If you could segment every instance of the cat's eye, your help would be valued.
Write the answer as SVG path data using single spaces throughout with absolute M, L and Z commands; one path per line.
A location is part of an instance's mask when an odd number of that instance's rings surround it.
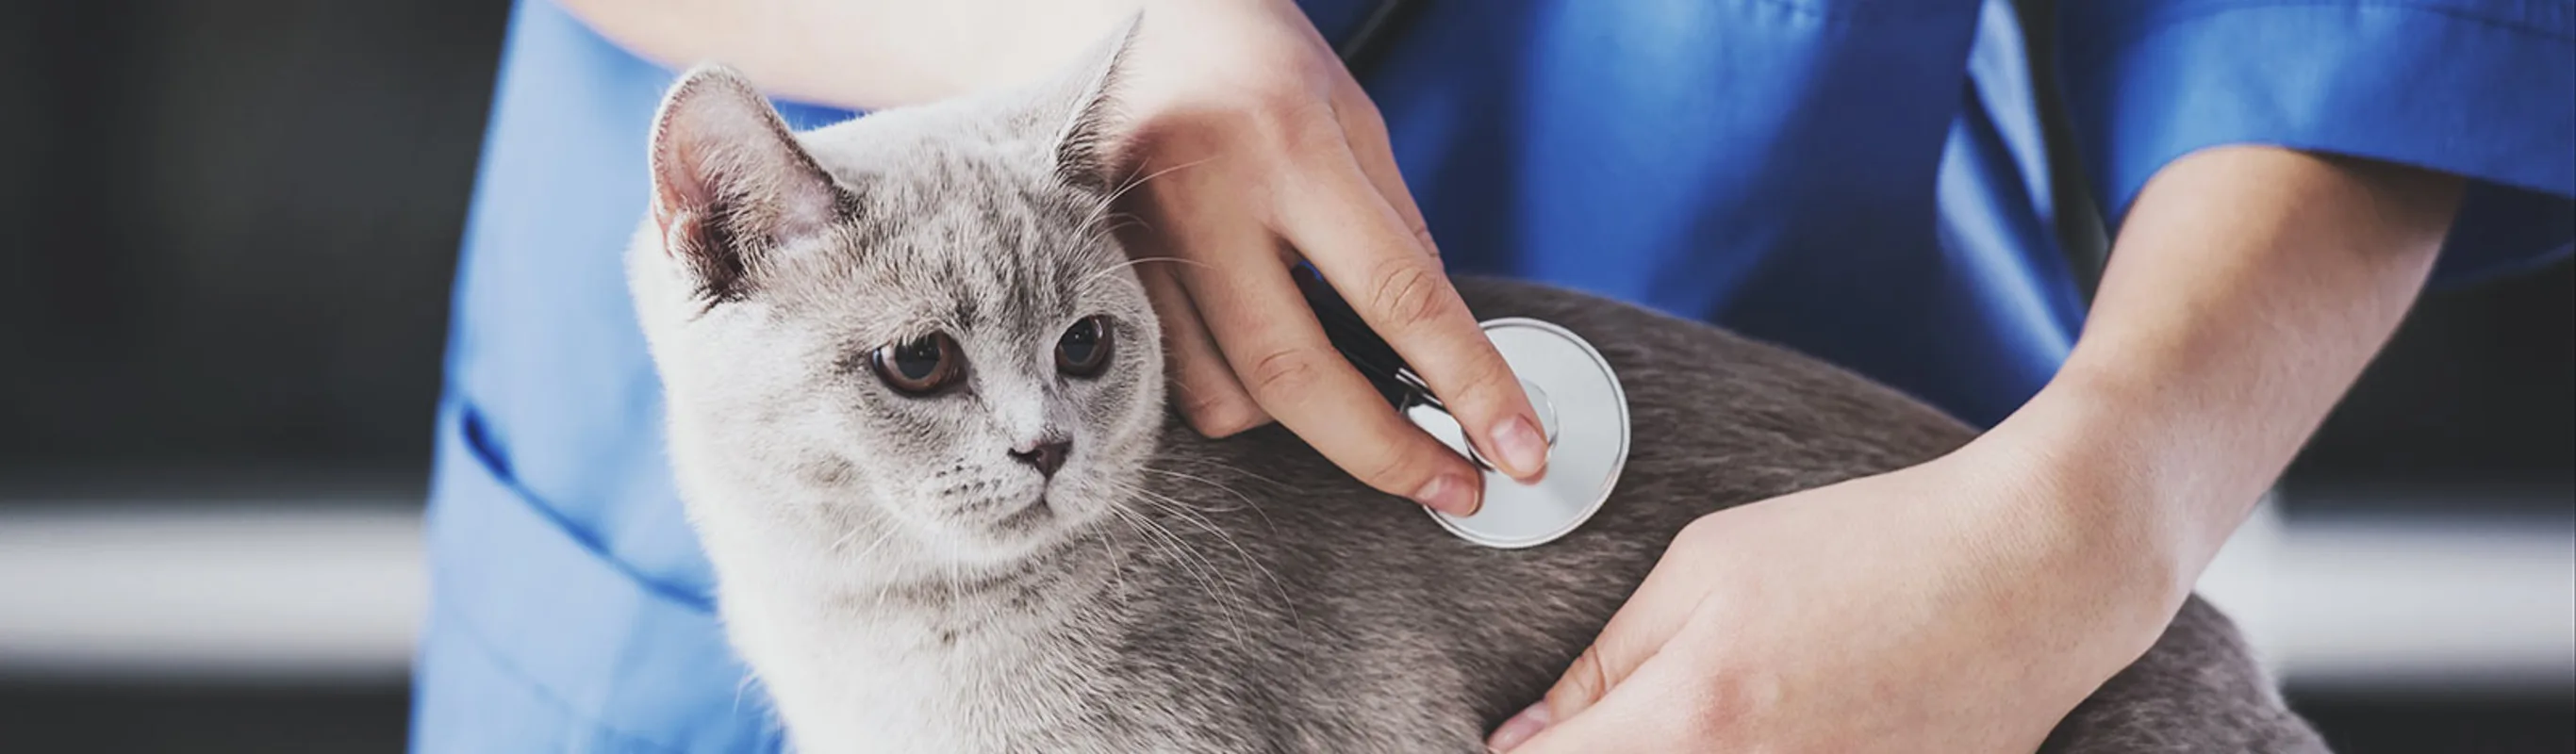
M 1109 361 L 1113 347 L 1113 330 L 1105 316 L 1091 316 L 1076 322 L 1060 338 L 1055 350 L 1055 358 L 1058 370 L 1065 375 L 1084 378 L 1097 376 Z
M 933 334 L 909 341 L 881 346 L 871 356 L 870 361 L 876 374 L 889 386 L 900 392 L 913 395 L 925 395 L 941 391 L 956 384 L 964 374 L 964 356 L 958 344 L 946 334 Z

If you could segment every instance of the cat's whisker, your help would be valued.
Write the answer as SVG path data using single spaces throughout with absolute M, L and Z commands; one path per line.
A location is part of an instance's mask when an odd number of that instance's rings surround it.
M 865 522 L 859 522 L 851 525 L 848 531 L 835 540 L 826 548 L 826 552 L 836 553 L 844 546 L 853 540 L 866 529 Z M 893 530 L 892 527 L 886 527 L 885 531 L 889 533 Z
M 1207 157 L 1164 168 L 1138 178 L 1134 178 L 1110 193 L 1093 212 L 1094 216 L 1110 208 L 1126 193 L 1156 178 L 1210 161 L 1214 157 Z M 1087 226 L 1093 219 L 1087 217 L 1082 224 Z
M 863 561 L 891 542 L 898 529 L 893 526 L 886 526 L 883 533 L 866 547 L 850 557 L 850 561 Z M 881 588 L 878 599 L 881 603 L 883 592 Z
M 1076 249 L 1090 250 L 1102 248 L 1102 240 L 1129 227 L 1143 227 L 1150 230 L 1151 226 L 1142 219 L 1131 214 L 1120 212 L 1106 216 L 1098 224 L 1078 227 L 1075 233 L 1083 238 L 1082 243 L 1075 246 Z M 1126 247 L 1122 244 L 1113 247 L 1116 252 L 1124 253 Z
M 836 517 L 844 519 L 847 523 L 846 531 L 826 546 L 826 552 L 835 552 L 862 532 L 865 528 L 866 520 L 860 517 Z
M 1229 590 L 1224 589 L 1217 570 L 1181 536 L 1149 518 L 1140 516 L 1138 520 L 1148 531 L 1167 543 L 1167 550 L 1198 581 L 1213 603 L 1227 611 L 1230 619 L 1239 630 L 1242 626 L 1242 609 L 1239 596 L 1229 599 Z
M 1086 236 L 1083 246 L 1087 248 L 1096 246 L 1102 239 L 1130 227 L 1146 228 L 1149 232 L 1153 226 L 1139 219 L 1122 215 L 1125 219 L 1110 223 L 1092 232 Z
M 1113 203 L 1127 192 L 1143 185 L 1157 178 L 1182 170 L 1200 165 L 1212 161 L 1216 157 L 1210 156 L 1173 165 L 1153 172 L 1131 181 L 1127 185 L 1112 193 L 1108 201 Z
M 1124 193 L 1127 188 L 1137 183 L 1136 177 L 1146 166 L 1145 161 L 1138 161 L 1121 180 L 1118 188 L 1097 202 L 1084 219 L 1077 227 L 1086 226 L 1101 214 L 1114 206 L 1116 199 Z
M 1123 591 L 1127 585 L 1124 573 L 1126 561 L 1122 552 L 1115 544 L 1115 529 L 1104 527 L 1099 530 L 1099 540 L 1107 556 L 1108 572 L 1112 593 Z
M 1134 499 L 1166 512 L 1224 538 L 1225 534 L 1171 499 L 1148 490 L 1121 484 L 1122 488 Z M 1169 539 L 1180 550 L 1180 554 L 1195 559 L 1199 568 L 1204 569 L 1206 579 L 1213 582 L 1222 571 L 1194 547 L 1190 547 L 1184 538 L 1139 513 L 1139 518 Z M 1210 594 L 1220 605 L 1236 612 L 1238 623 L 1245 606 L 1238 594 L 1235 602 L 1224 601 L 1211 586 Z M 1234 548 L 1247 564 L 1266 573 L 1265 569 L 1228 538 L 1226 543 Z M 1275 576 L 1270 579 L 1277 586 Z
M 1232 496 L 1243 503 L 1243 507 L 1251 510 L 1262 518 L 1274 535 L 1277 533 L 1275 523 L 1270 518 L 1265 510 L 1247 495 L 1225 484 L 1208 478 L 1169 469 L 1147 466 L 1144 471 L 1174 478 L 1198 482 Z
M 1108 275 L 1147 263 L 1160 262 L 1195 265 L 1205 268 L 1206 264 L 1198 261 L 1174 257 L 1149 257 L 1132 258 L 1120 263 L 1102 269 L 1085 276 L 1076 286 L 1077 291 L 1087 291 L 1091 285 Z
M 1239 601 L 1227 600 L 1218 586 L 1217 571 L 1202 557 L 1198 557 L 1183 538 L 1138 512 L 1114 504 L 1110 510 L 1132 524 L 1140 534 L 1148 535 L 1148 540 L 1173 557 L 1174 563 L 1199 584 L 1210 600 L 1225 616 L 1238 641 L 1248 640 L 1249 632 L 1245 623 Z
M 1148 502 L 1157 504 L 1180 519 L 1203 529 L 1233 550 L 1243 562 L 1262 575 L 1279 595 L 1282 609 L 1290 615 L 1291 621 L 1303 626 L 1292 599 L 1274 571 L 1249 554 L 1236 539 L 1199 512 L 1193 511 L 1180 501 L 1163 494 L 1140 488 L 1132 488 Z
M 1202 464 L 1233 475 L 1244 477 L 1284 489 L 1289 486 L 1274 479 L 1236 466 L 1212 459 L 1204 458 L 1179 458 L 1167 460 L 1174 462 L 1185 462 Z
M 1098 215 L 1076 226 L 1076 232 L 1084 234 L 1096 239 L 1096 232 L 1102 228 L 1114 226 L 1121 222 L 1129 222 L 1144 223 L 1143 218 L 1133 213 L 1125 212 L 1111 212 Z
M 1244 563 L 1263 576 L 1278 593 L 1280 610 L 1288 614 L 1293 624 L 1302 627 L 1302 617 L 1297 613 L 1293 601 L 1286 592 L 1283 584 L 1272 571 L 1251 556 L 1230 536 L 1202 517 L 1180 508 L 1176 502 L 1147 491 L 1138 490 L 1152 497 L 1144 498 L 1149 504 L 1213 535 L 1233 550 Z M 1227 606 L 1240 613 L 1250 607 L 1249 602 L 1238 602 Z M 1215 569 L 1214 563 L 1201 556 L 1200 560 L 1212 573 Z

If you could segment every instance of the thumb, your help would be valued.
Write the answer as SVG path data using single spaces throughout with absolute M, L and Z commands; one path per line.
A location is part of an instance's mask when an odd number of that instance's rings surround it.
M 1688 727 L 1695 718 L 1689 712 L 1688 679 L 1695 671 L 1688 662 L 1676 662 L 1680 653 L 1662 652 L 1633 668 L 1607 692 L 1590 699 L 1576 716 L 1549 719 L 1546 725 L 1533 728 L 1530 738 L 1502 746 L 1488 745 L 1495 751 L 1509 750 L 1514 754 L 1585 754 L 1608 751 L 1677 751 L 1689 748 L 1705 749 L 1708 739 L 1695 738 Z M 1539 714 L 1552 717 L 1554 713 L 1542 703 Z
M 1557 722 L 1568 720 L 1592 707 L 1656 654 L 1681 627 L 1698 602 L 1700 587 L 1687 575 L 1690 569 L 1676 567 L 1671 553 L 1612 618 L 1599 635 L 1549 689 L 1544 698 L 1499 726 L 1488 739 L 1487 747 L 1498 752 L 1511 750 Z
M 1615 617 L 1610 628 L 1594 641 L 1560 677 L 1541 700 L 1520 712 L 1497 728 L 1487 740 L 1487 747 L 1496 752 L 1508 752 L 1533 738 L 1559 721 L 1571 719 L 1598 702 L 1648 658 L 1660 644 L 1632 640 L 1629 634 L 1617 630 L 1621 623 Z

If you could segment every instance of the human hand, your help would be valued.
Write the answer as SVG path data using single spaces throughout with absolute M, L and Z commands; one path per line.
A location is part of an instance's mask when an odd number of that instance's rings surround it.
M 2069 499 L 2106 499 L 2120 491 L 2039 475 L 2030 456 L 1987 445 L 1975 446 L 1912 468 L 1797 493 L 1708 515 L 1681 533 L 1636 593 L 1540 703 L 1500 726 L 1488 744 L 1518 754 L 1608 751 L 1940 752 L 2031 752 L 2078 702 L 2149 647 L 2183 597 L 2125 533 L 2067 514 Z
M 1289 274 L 1301 254 L 1427 382 L 1486 457 L 1515 478 L 1534 479 L 1543 472 L 1546 447 L 1521 386 L 1445 276 L 1422 218 L 1394 164 L 1383 122 L 1370 100 L 1293 3 L 1273 0 L 1149 3 L 1122 65 L 1118 99 L 1130 123 L 1125 152 L 1137 177 L 1124 190 L 1118 206 L 1144 222 L 1125 232 L 1168 342 L 1181 408 L 1196 430 L 1213 437 L 1233 434 L 1276 419 L 1364 483 L 1444 511 L 1471 514 L 1481 500 L 1481 474 L 1464 459 L 1400 418 L 1330 344 Z

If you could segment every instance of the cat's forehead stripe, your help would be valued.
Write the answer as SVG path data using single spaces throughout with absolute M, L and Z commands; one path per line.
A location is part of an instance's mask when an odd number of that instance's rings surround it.
M 1003 144 L 908 150 L 899 166 L 843 167 L 843 181 L 856 201 L 848 234 L 828 252 L 803 259 L 781 284 L 792 289 L 810 314 L 857 324 L 860 338 L 910 337 L 936 330 L 1053 340 L 1053 332 L 1077 317 L 1101 312 L 1083 311 L 1086 290 L 1105 281 L 1098 275 L 1123 260 L 1106 228 L 1114 223 L 1100 198 L 1059 182 L 1041 154 Z

